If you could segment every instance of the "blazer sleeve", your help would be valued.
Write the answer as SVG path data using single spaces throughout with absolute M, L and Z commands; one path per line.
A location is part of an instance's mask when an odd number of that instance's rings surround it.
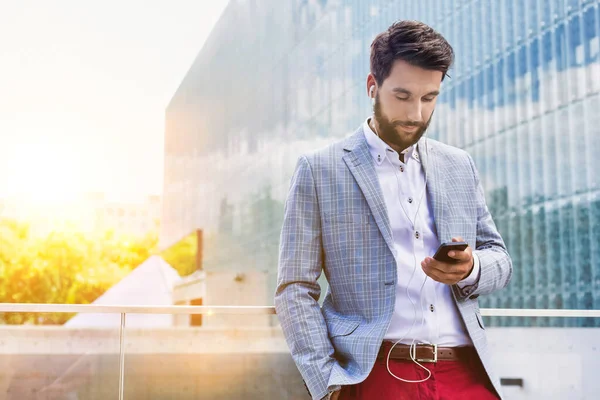
M 321 274 L 324 259 L 323 254 L 321 231 L 321 221 L 315 183 L 311 166 L 306 157 L 302 156 L 297 163 L 284 209 L 284 216 L 280 242 L 277 284 L 274 300 L 276 311 L 287 343 L 290 349 L 292 357 L 313 399 L 320 399 L 339 387 L 328 387 L 328 382 L 333 366 L 337 362 L 333 356 L 334 349 L 329 339 L 327 327 L 318 302 L 321 290 L 317 280 Z
M 475 189 L 477 216 L 476 239 L 476 249 L 472 252 L 477 256 L 479 263 L 479 277 L 474 284 L 460 288 L 458 286 L 456 292 L 463 298 L 470 297 L 475 298 L 481 295 L 489 294 L 507 286 L 512 276 L 512 261 L 504 242 L 498 231 L 486 204 L 485 199 L 484 192 L 477 169 L 471 156 L 468 155 L 469 162 L 474 176 L 476 191 Z

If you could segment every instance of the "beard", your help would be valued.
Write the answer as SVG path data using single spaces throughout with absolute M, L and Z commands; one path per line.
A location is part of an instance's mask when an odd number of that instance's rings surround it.
M 406 121 L 391 121 L 382 111 L 378 93 L 375 98 L 375 103 L 373 107 L 373 113 L 377 126 L 378 134 L 381 139 L 397 151 L 399 152 L 417 143 L 425 133 L 430 123 L 433 116 L 433 112 L 428 121 L 425 123 Z M 401 129 L 404 128 L 418 127 L 414 132 L 406 132 Z M 399 126 L 400 130 L 397 129 Z

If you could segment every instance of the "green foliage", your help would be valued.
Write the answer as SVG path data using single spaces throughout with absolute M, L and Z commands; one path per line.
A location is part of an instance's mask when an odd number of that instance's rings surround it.
M 156 252 L 158 237 L 156 231 L 142 238 L 121 236 L 109 231 L 96 235 L 87 235 L 76 232 L 54 232 L 46 237 L 41 238 L 30 236 L 28 224 L 7 220 L 0 220 L 0 303 L 41 303 L 86 304 L 90 303 Z M 8 313 L 0 316 L 0 323 L 17 324 L 27 323 L 36 324 L 62 324 L 73 315 L 61 313 L 53 314 Z
M 163 259 L 175 269 L 176 269 L 180 276 L 188 276 L 196 270 L 196 260 L 197 238 L 195 231 L 167 249 L 160 254 Z

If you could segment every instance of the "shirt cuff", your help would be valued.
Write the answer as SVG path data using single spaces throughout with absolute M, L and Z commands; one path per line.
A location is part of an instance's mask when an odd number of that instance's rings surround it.
M 470 274 L 464 279 L 457 283 L 458 286 L 461 290 L 468 286 L 472 286 L 477 283 L 479 279 L 480 271 L 480 261 L 478 255 L 473 251 L 473 268 Z

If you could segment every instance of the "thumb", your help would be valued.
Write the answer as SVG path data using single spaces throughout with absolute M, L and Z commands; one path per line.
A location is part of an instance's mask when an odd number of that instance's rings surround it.
M 461 237 L 453 237 L 452 240 L 452 242 L 462 242 L 463 240 L 463 238 Z

